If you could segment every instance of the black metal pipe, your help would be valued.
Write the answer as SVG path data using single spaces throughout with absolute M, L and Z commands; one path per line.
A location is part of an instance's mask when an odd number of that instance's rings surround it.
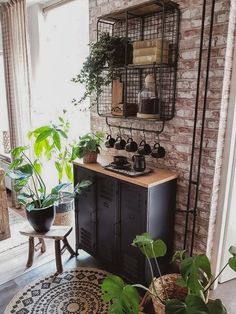
M 205 89 L 204 93 L 203 112 L 202 119 L 201 134 L 199 152 L 198 164 L 197 179 L 197 183 L 195 195 L 194 213 L 193 222 L 192 232 L 191 249 L 190 253 L 192 256 L 194 245 L 195 234 L 196 222 L 197 211 L 198 199 L 199 191 L 200 177 L 202 154 L 204 136 L 205 122 L 206 111 L 207 101 L 208 92 L 209 78 L 209 73 L 211 60 L 212 40 L 213 31 L 214 19 L 215 4 L 215 0 L 212 0 L 211 15 L 210 28 L 209 35 L 208 50 L 207 63 L 206 72 Z
M 185 228 L 183 249 L 185 250 L 187 245 L 188 231 L 189 216 L 190 210 L 191 194 L 192 186 L 191 181 L 192 183 L 193 169 L 195 148 L 196 136 L 197 121 L 198 115 L 199 97 L 200 93 L 201 73 L 202 63 L 202 55 L 204 36 L 205 21 L 206 5 L 206 0 L 203 0 L 202 18 L 200 42 L 199 57 L 198 69 L 197 86 L 196 94 L 195 109 L 194 119 L 193 136 L 191 155 L 190 169 L 189 178 L 188 193 L 186 211 Z

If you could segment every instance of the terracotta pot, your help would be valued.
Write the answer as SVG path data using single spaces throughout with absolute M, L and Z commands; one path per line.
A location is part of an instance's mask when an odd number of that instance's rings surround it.
M 97 161 L 97 153 L 95 152 L 90 152 L 86 154 L 83 158 L 83 162 L 86 163 L 96 163 Z
M 52 225 L 55 218 L 55 211 L 54 206 L 48 206 L 50 207 L 42 208 L 37 208 L 33 209 L 30 211 L 26 210 L 26 215 L 28 220 L 30 224 L 36 232 L 43 233 L 49 231 Z

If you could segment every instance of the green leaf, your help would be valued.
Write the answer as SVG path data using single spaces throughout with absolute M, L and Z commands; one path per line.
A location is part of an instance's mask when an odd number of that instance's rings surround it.
M 163 241 L 159 239 L 155 240 L 151 239 L 151 238 L 150 234 L 146 233 L 141 234 L 143 235 L 137 235 L 135 239 L 133 241 L 132 245 L 138 247 L 144 255 L 150 258 L 156 258 L 164 256 L 166 254 L 167 248 L 164 242 L 165 241 Z
M 110 308 L 109 306 L 108 314 L 124 314 L 122 306 L 120 303 L 114 303 L 112 304 L 111 304 Z
M 59 198 L 58 194 L 50 194 L 43 200 L 41 208 L 48 207 L 54 204 Z
M 83 192 L 81 191 L 87 188 L 91 185 L 92 185 L 92 181 L 88 180 L 82 180 L 81 182 L 77 183 L 78 184 L 74 187 L 74 191 L 76 194 L 80 194 Z
M 235 246 L 231 246 L 229 249 L 230 254 L 233 254 L 231 255 L 236 256 L 236 247 Z
M 32 166 L 30 164 L 26 164 L 24 165 L 19 167 L 14 170 L 11 170 L 7 172 L 7 176 L 14 180 L 18 180 L 25 179 L 31 177 L 33 173 Z
M 185 300 L 185 302 L 187 306 L 187 313 L 190 314 L 206 314 L 208 313 L 208 309 L 206 305 L 203 300 L 199 297 L 194 295 L 188 295 Z
M 28 203 L 26 206 L 26 210 L 29 211 L 29 212 L 35 208 L 34 203 Z
M 30 198 L 32 203 L 32 199 L 31 199 L 33 195 L 33 194 L 22 193 L 18 195 L 17 198 L 19 203 L 23 205 L 26 205 L 29 201 Z
M 55 164 L 54 162 L 57 171 L 58 173 L 58 177 L 61 182 L 63 175 L 63 169 L 60 162 L 56 161 L 55 160 Z
M 211 314 L 227 314 L 227 310 L 226 309 L 222 303 L 221 300 L 217 299 L 215 300 L 209 300 L 208 305 L 207 303 L 208 313 Z
M 73 176 L 72 165 L 70 162 L 67 162 L 65 166 L 65 171 L 66 175 L 70 182 L 74 181 L 73 180 Z
M 102 297 L 104 301 L 104 302 L 108 302 L 113 301 L 114 304 L 120 304 L 115 307 L 123 310 L 123 313 L 130 314 L 134 314 L 138 313 L 139 301 L 139 295 L 136 289 L 131 285 L 126 285 L 120 277 L 113 275 L 108 277 L 103 281 L 102 288 Z
M 55 131 L 54 130 L 53 137 L 54 144 L 60 152 L 61 149 L 61 142 L 59 134 Z
M 34 145 L 34 152 L 37 158 L 41 157 L 44 147 L 44 141 L 40 141 L 42 142 L 35 142 Z
M 51 128 L 48 127 L 47 129 L 39 134 L 36 139 L 36 143 L 40 143 L 41 142 L 50 136 L 54 131 L 54 130 L 55 129 Z
M 42 126 L 38 128 L 37 128 L 33 131 L 32 132 L 36 137 L 40 134 L 46 132 L 44 131 L 48 131 L 52 129 L 51 128 L 50 126 Z
M 42 167 L 41 163 L 37 160 L 35 160 L 33 164 L 34 167 L 37 173 L 40 174 L 42 173 Z
M 15 180 L 14 185 L 14 187 L 13 185 L 15 191 L 18 192 L 22 190 L 24 186 L 25 187 L 28 183 L 29 182 L 29 178 L 24 178 L 26 179 L 21 179 Z
M 58 195 L 59 192 L 63 190 L 69 186 L 70 186 L 70 183 L 62 183 L 58 185 L 51 190 L 51 194 L 53 194 Z
M 234 256 L 230 258 L 228 262 L 231 269 L 235 271 L 236 271 L 236 256 Z
M 13 157 L 13 159 L 21 156 L 21 154 L 25 151 L 29 149 L 29 146 L 20 146 L 18 147 L 17 147 L 11 150 L 11 153 Z
M 60 129 L 56 130 L 66 139 L 68 138 L 67 134 L 62 130 Z
M 180 265 L 180 272 L 184 281 L 185 281 L 188 288 L 190 289 L 191 293 L 196 295 L 197 296 L 201 297 L 203 296 L 202 292 L 209 283 L 211 279 L 211 271 L 210 264 L 209 260 L 206 255 L 199 255 L 195 257 L 188 257 L 183 260 Z
M 185 303 L 177 299 L 170 299 L 172 300 L 167 300 L 165 309 L 165 313 L 168 314 L 188 314 L 187 309 L 187 307 Z
M 9 165 L 9 169 L 14 169 L 18 167 L 22 164 L 24 160 L 22 156 L 19 157 L 14 159 L 13 162 Z

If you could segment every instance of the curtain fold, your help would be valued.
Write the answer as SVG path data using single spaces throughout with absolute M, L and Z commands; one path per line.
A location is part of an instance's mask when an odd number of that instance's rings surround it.
M 0 5 L 0 15 L 2 30 L 3 51 L 6 86 L 6 91 L 8 111 L 9 126 L 10 140 L 11 148 L 27 144 L 27 133 L 30 129 L 31 125 L 31 103 L 30 80 L 29 46 L 27 28 L 27 21 L 26 0 L 11 0 L 8 2 Z M 13 193 L 13 204 L 16 204 L 16 197 Z
M 28 43 L 26 15 L 26 5 L 25 0 L 11 0 L 11 1 L 2 5 L 0 15 L 1 19 L 2 31 L 3 45 L 4 63 L 6 82 L 7 99 L 10 134 L 11 148 L 21 145 L 25 145 L 27 142 L 27 132 L 29 131 L 31 123 L 30 112 L 31 104 L 30 81 L 29 43 Z

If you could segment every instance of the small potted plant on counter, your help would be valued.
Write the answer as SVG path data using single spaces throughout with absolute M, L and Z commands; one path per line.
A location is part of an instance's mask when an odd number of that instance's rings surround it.
M 147 259 L 152 277 L 152 281 L 149 288 L 139 284 L 127 285 L 119 276 L 109 276 L 103 281 L 102 288 L 102 294 L 104 302 L 112 302 L 109 313 L 120 314 L 124 313 L 129 314 L 137 314 L 141 313 L 142 309 L 139 303 L 140 297 L 137 288 L 141 288 L 147 291 L 143 300 L 149 297 L 152 299 L 153 306 L 156 314 L 211 314 L 223 314 L 227 313 L 225 308 L 220 299 L 213 300 L 209 299 L 209 289 L 225 268 L 229 266 L 236 272 L 236 247 L 231 246 L 229 250 L 231 256 L 228 262 L 216 278 L 212 280 L 211 268 L 209 260 L 205 254 L 196 255 L 195 257 L 190 257 L 183 251 L 177 252 L 174 256 L 173 260 L 178 261 L 179 265 L 180 274 L 170 274 L 162 276 L 160 270 L 157 258 L 165 255 L 166 247 L 163 241 L 159 240 L 152 240 L 149 234 L 145 233 L 135 238 L 132 244 L 140 249 Z M 154 275 L 153 266 L 155 264 L 160 277 L 155 279 Z M 151 259 L 155 259 L 152 265 Z
M 49 231 L 55 217 L 55 212 L 54 203 L 60 199 L 60 192 L 67 187 L 69 183 L 60 183 L 48 192 L 44 181 L 40 173 L 42 171 L 38 160 L 31 160 L 25 152 L 30 148 L 26 146 L 20 146 L 11 151 L 13 161 L 10 165 L 7 174 L 14 182 L 14 190 L 19 193 L 18 198 L 19 203 L 25 206 L 27 219 L 36 232 L 45 232 Z M 80 194 L 82 189 L 90 185 L 91 181 L 84 181 L 76 185 L 72 193 L 67 192 L 67 197 L 73 198 L 78 194 Z
M 83 96 L 77 101 L 75 100 L 73 101 L 75 105 L 80 104 L 88 97 L 94 94 L 98 97 L 101 95 L 103 88 L 111 83 L 113 79 L 120 76 L 118 68 L 125 65 L 125 51 L 127 46 L 128 55 L 127 62 L 132 64 L 132 45 L 128 39 L 120 37 L 110 35 L 106 32 L 102 32 L 99 37 L 98 42 L 90 44 L 90 53 L 83 65 L 83 67 L 79 74 L 71 80 L 74 82 L 83 84 L 85 87 L 85 92 Z M 104 70 L 106 66 L 106 72 Z
M 98 132 L 94 133 L 88 133 L 80 137 L 79 142 L 73 147 L 72 160 L 76 158 L 83 158 L 83 162 L 86 163 L 93 163 L 97 162 L 97 156 L 100 152 L 101 145 L 104 138 L 104 134 L 101 132 Z

